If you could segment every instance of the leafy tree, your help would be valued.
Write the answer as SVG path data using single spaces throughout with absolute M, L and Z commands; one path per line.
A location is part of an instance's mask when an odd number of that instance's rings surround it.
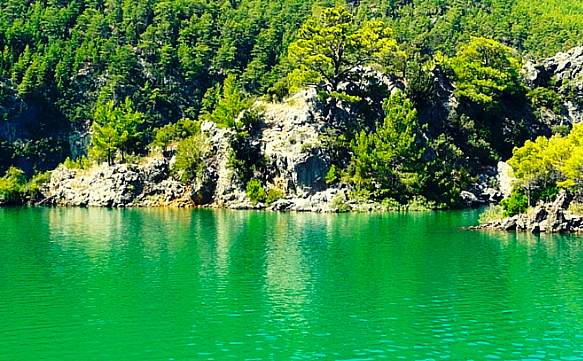
M 154 132 L 154 139 L 152 143 L 153 146 L 166 150 L 166 148 L 171 142 L 184 139 L 188 137 L 200 133 L 200 122 L 189 119 L 182 119 L 177 122 L 158 128 Z
M 480 37 L 476 37 L 460 47 L 455 57 L 451 58 L 449 62 L 455 76 L 455 93 L 463 99 L 467 99 L 472 102 L 486 106 L 494 105 L 504 95 L 512 96 L 521 92 L 523 87 L 520 75 L 520 62 L 515 56 L 515 52 L 510 48 L 494 40 Z
M 246 188 L 246 192 L 247 196 L 253 203 L 264 202 L 267 200 L 267 194 L 265 190 L 260 181 L 260 180 L 253 178 L 247 183 Z
M 176 153 L 176 160 L 173 166 L 172 170 L 180 179 L 183 183 L 187 183 L 192 180 L 196 179 L 200 174 L 204 167 L 204 159 L 208 151 L 208 147 L 204 135 L 200 132 L 199 132 L 186 138 L 178 143 Z
M 113 100 L 103 103 L 97 105 L 94 114 L 94 120 L 92 126 L 92 140 L 91 151 L 92 155 L 98 159 L 105 159 L 110 166 L 115 162 L 116 155 L 119 151 L 123 162 L 125 154 L 133 151 L 136 144 L 140 139 L 139 125 L 144 121 L 144 115 L 134 109 L 133 102 L 127 97 L 125 102 L 118 107 Z
M 418 142 L 419 125 L 416 111 L 411 101 L 399 92 L 390 96 L 385 103 L 386 116 L 383 123 L 378 127 L 376 131 L 368 134 L 363 131 L 359 134 L 353 143 L 353 150 L 354 154 L 349 169 L 353 181 L 358 187 L 367 189 L 377 197 L 405 198 L 415 192 L 418 185 L 418 178 L 415 167 L 420 155 L 421 146 Z
M 251 101 L 243 95 L 242 91 L 238 84 L 235 76 L 231 74 L 226 78 L 222 88 L 222 95 L 209 117 L 212 121 L 222 126 L 239 128 L 238 119 L 243 111 L 249 109 L 251 105 Z
M 534 141 L 528 141 L 521 147 L 516 147 L 511 158 L 508 162 L 512 167 L 516 180 L 514 186 L 517 191 L 525 193 L 529 204 L 539 199 L 545 198 L 548 191 L 557 187 L 570 189 L 579 195 L 583 195 L 583 125 L 577 123 L 567 136 L 555 135 L 550 138 L 540 137 Z
M 397 44 L 392 31 L 381 20 L 370 20 L 360 24 L 356 24 L 351 13 L 343 6 L 323 9 L 319 15 L 311 17 L 303 24 L 299 30 L 295 41 L 288 47 L 288 58 L 294 69 L 289 75 L 292 90 L 308 85 L 315 85 L 321 93 L 330 98 L 330 114 L 333 118 L 337 100 L 355 101 L 359 99 L 341 86 L 345 83 L 359 77 L 359 72 L 363 67 L 378 64 L 387 64 L 395 54 L 397 50 Z
M 512 216 L 523 213 L 527 211 L 529 205 L 527 196 L 522 193 L 523 192 L 517 191 L 513 191 L 510 197 L 504 199 L 501 203 L 502 208 L 504 209 L 504 214 L 507 216 Z
M 25 189 L 26 179 L 25 175 L 23 171 L 15 167 L 10 167 L 6 172 L 4 176 L 0 178 L 0 204 L 13 204 L 21 202 L 24 195 Z

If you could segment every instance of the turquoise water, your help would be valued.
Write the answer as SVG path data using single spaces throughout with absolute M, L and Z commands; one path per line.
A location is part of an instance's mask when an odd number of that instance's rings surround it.
M 0 360 L 287 360 L 466 359 L 575 360 L 583 358 L 583 239 L 573 236 L 538 236 L 464 231 L 458 227 L 475 223 L 476 211 L 385 215 L 349 214 L 336 215 L 187 210 L 26 209 L 0 209 Z

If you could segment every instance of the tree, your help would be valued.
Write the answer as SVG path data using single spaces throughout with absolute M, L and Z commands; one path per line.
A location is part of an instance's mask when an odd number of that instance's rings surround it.
M 386 114 L 384 121 L 375 131 L 367 134 L 363 131 L 356 138 L 352 146 L 354 154 L 349 170 L 357 187 L 365 188 L 375 196 L 381 198 L 388 196 L 404 199 L 413 193 L 418 186 L 418 177 L 415 167 L 419 159 L 421 147 L 418 143 L 419 124 L 416 111 L 411 101 L 399 91 L 386 99 L 384 106 Z
M 513 192 L 525 192 L 530 204 L 550 193 L 558 187 L 570 189 L 579 195 L 583 193 L 583 124 L 576 124 L 567 136 L 555 135 L 550 138 L 539 137 L 534 141 L 526 141 L 524 145 L 514 149 L 512 158 L 508 162 L 511 166 L 516 179 Z
M 182 182 L 186 183 L 198 177 L 204 167 L 203 161 L 208 149 L 205 136 L 200 131 L 183 140 L 178 143 L 176 154 L 176 161 L 173 166 L 172 171 L 177 174 Z
M 238 124 L 237 123 L 238 118 L 243 111 L 248 109 L 251 105 L 251 101 L 243 95 L 242 91 L 239 86 L 235 75 L 231 74 L 225 79 L 222 89 L 222 95 L 209 117 L 212 121 L 220 125 L 228 127 L 233 127 L 237 128 Z
M 380 64 L 387 64 L 397 49 L 397 43 L 393 36 L 392 30 L 379 20 L 368 20 L 359 25 L 355 23 L 352 14 L 344 7 L 339 6 L 331 8 L 326 8 L 317 16 L 313 16 L 306 20 L 299 30 L 295 41 L 288 46 L 288 59 L 294 69 L 289 75 L 292 91 L 307 85 L 316 86 L 319 92 L 329 98 L 329 116 L 333 118 L 337 100 L 354 101 L 360 100 L 343 87 L 344 83 L 358 78 L 358 73 L 363 67 Z
M 520 74 L 520 62 L 515 56 L 515 52 L 510 48 L 494 40 L 480 37 L 476 37 L 466 44 L 460 47 L 455 57 L 448 60 L 455 77 L 455 93 L 459 97 L 481 105 L 488 106 L 496 103 L 504 95 L 515 95 L 523 90 Z
M 123 160 L 125 160 L 125 154 L 130 153 L 135 149 L 136 144 L 140 139 L 139 125 L 143 123 L 144 119 L 144 115 L 134 109 L 133 102 L 127 97 L 125 102 L 117 106 L 113 100 L 103 103 L 99 103 L 96 107 L 94 114 L 94 120 L 91 128 L 92 136 L 92 145 L 90 151 L 92 155 L 99 159 L 106 159 L 108 165 L 113 165 L 115 161 L 116 155 L 119 152 Z
M 26 178 L 23 171 L 15 167 L 10 167 L 6 172 L 4 176 L 0 178 L 0 204 L 6 203 L 11 204 L 21 202 L 25 191 Z

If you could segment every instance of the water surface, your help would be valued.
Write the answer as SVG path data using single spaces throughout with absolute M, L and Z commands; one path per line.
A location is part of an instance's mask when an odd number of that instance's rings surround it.
M 407 214 L 346 214 L 336 215 L 186 210 L 16 209 L 0 209 L 0 360 L 226 360 L 265 360 L 488 359 L 575 360 L 583 358 L 583 239 L 573 236 L 554 237 L 461 231 L 458 227 L 476 222 L 475 211 Z

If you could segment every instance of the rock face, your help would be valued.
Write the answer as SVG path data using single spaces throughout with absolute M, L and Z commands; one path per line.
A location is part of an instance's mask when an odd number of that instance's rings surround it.
M 559 53 L 553 57 L 545 60 L 539 64 L 528 63 L 524 69 L 524 73 L 527 83 L 530 87 L 547 86 L 553 81 L 556 87 L 565 100 L 566 120 L 572 123 L 583 121 L 583 46 L 579 46 L 568 51 Z
M 161 159 L 154 159 L 142 165 L 133 165 L 123 164 L 110 166 L 104 165 L 90 171 L 68 169 L 62 166 L 53 171 L 50 181 L 44 192 L 46 203 L 65 206 L 98 207 L 119 207 L 172 205 L 180 205 L 179 200 L 185 195 L 185 187 L 180 183 L 171 179 L 167 179 L 169 172 L 168 161 Z
M 208 206 L 234 208 L 266 208 L 266 205 L 250 203 L 245 191 L 245 186 L 230 164 L 231 144 L 236 134 L 234 130 L 221 128 L 210 122 L 202 122 L 201 131 L 207 140 L 208 152 L 202 173 L 188 185 L 184 185 L 172 177 L 170 169 L 174 161 L 171 151 L 162 158 L 150 159 L 142 164 L 103 165 L 87 171 L 68 169 L 62 166 L 53 171 L 50 182 L 45 193 L 46 203 L 69 206 L 120 207 L 145 206 Z M 326 190 L 325 176 L 330 166 L 330 159 L 319 138 L 326 121 L 317 115 L 315 91 L 306 91 L 295 96 L 283 103 L 275 104 L 260 104 L 265 110 L 265 123 L 261 132 L 249 139 L 261 149 L 257 156 L 265 159 L 265 174 L 258 175 L 267 183 L 283 191 L 287 198 L 270 208 L 274 209 L 324 211 L 333 210 L 332 201 L 338 190 Z
M 284 186 L 287 193 L 297 194 L 302 196 L 323 190 L 326 185 L 324 179 L 330 165 L 330 160 L 326 150 L 321 143 L 320 136 L 325 126 L 325 120 L 320 118 L 316 110 L 316 97 L 315 90 L 309 90 L 299 93 L 282 104 L 263 104 L 265 111 L 265 128 L 262 132 L 261 140 L 263 153 L 267 161 L 268 170 L 272 177 L 286 180 Z
M 473 229 L 484 229 L 538 233 L 542 232 L 553 233 L 583 232 L 583 217 L 570 214 L 567 210 L 572 200 L 571 195 L 564 191 L 561 191 L 553 203 L 539 205 L 527 214 L 522 214 L 518 215 L 475 227 Z
M 498 203 L 504 198 L 504 194 L 501 190 L 500 174 L 501 174 L 500 168 L 492 167 L 484 167 L 477 177 L 477 180 L 470 189 L 462 191 L 460 197 L 464 204 L 469 207 L 477 207 L 489 204 Z

